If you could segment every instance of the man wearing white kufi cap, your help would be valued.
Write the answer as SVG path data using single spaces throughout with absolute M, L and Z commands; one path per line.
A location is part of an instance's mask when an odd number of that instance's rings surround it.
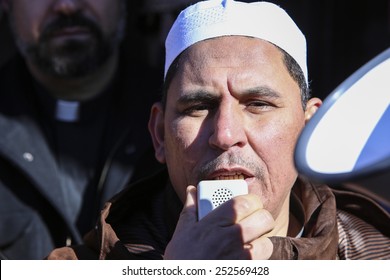
M 305 37 L 284 10 L 273 4 L 264 2 L 244 3 L 231 0 L 212 0 L 198 3 L 182 11 L 173 25 L 166 40 L 165 88 L 163 99 L 152 107 L 149 125 L 158 161 L 166 164 L 167 169 L 134 185 L 107 203 L 98 226 L 86 239 L 92 257 L 97 252 L 99 258 L 118 258 L 141 259 L 149 258 L 180 259 L 319 259 L 390 258 L 389 217 L 383 210 L 361 196 L 343 193 L 341 196 L 325 185 L 314 185 L 298 175 L 293 162 L 294 147 L 301 130 L 322 103 L 318 98 L 308 98 L 308 81 Z M 221 185 L 230 183 L 236 179 L 245 179 L 250 194 L 237 196 L 225 202 L 198 220 L 197 185 L 200 181 L 225 180 Z M 53 252 L 48 258 L 84 258 L 85 248 L 65 248 Z M 357 206 L 349 202 L 359 200 L 359 209 L 376 214 L 367 222 L 349 210 Z M 382 221 L 373 226 L 368 224 Z
M 266 2 L 255 2 L 250 4 L 241 2 L 226 0 L 227 1 L 213 0 L 211 1 L 206 1 L 190 7 L 181 13 L 171 29 L 166 40 L 166 52 L 165 75 L 173 60 L 184 50 L 197 42 L 216 37 L 236 35 L 247 36 L 263 39 L 274 44 L 283 49 L 293 57 L 297 61 L 303 72 L 307 81 L 306 50 L 306 41 L 304 36 L 300 30 L 286 12 L 274 4 Z

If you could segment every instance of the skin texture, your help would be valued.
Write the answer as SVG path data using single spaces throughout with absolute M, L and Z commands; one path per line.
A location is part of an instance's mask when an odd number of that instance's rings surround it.
M 165 258 L 228 258 L 247 258 L 268 259 L 272 252 L 272 244 L 266 236 L 286 236 L 288 227 L 289 195 L 297 176 L 293 161 L 294 148 L 300 132 L 307 121 L 321 104 L 318 98 L 309 99 L 305 111 L 302 107 L 299 87 L 289 74 L 283 62 L 282 54 L 274 45 L 259 39 L 237 36 L 231 36 L 211 39 L 197 43 L 185 51 L 180 59 L 179 68 L 168 89 L 167 102 L 165 110 L 159 102 L 152 107 L 149 128 L 153 139 L 157 159 L 167 165 L 173 187 L 185 205 L 174 236 L 167 249 Z M 243 174 L 249 186 L 249 195 L 237 197 L 219 207 L 199 222 L 196 221 L 196 185 L 201 180 L 209 180 L 237 174 Z
M 10 24 L 19 50 L 26 59 L 29 68 L 34 77 L 54 95 L 64 99 L 88 99 L 106 86 L 111 79 L 116 69 L 118 48 L 123 35 L 125 21 L 124 4 L 123 0 L 40 0 L 32 2 L 27 0 L 3 0 L 4 7 L 9 13 Z

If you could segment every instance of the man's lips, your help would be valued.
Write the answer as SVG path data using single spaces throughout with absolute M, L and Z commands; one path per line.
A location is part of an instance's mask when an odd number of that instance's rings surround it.
M 247 179 L 253 177 L 253 176 L 249 171 L 241 169 L 230 169 L 232 170 L 226 169 L 221 169 L 223 170 L 219 170 L 215 171 L 208 176 L 207 175 L 207 179 L 212 180 L 226 180 L 243 179 Z
M 86 36 L 90 35 L 90 32 L 88 28 L 76 26 L 74 27 L 67 27 L 55 30 L 56 31 L 51 32 L 50 36 L 53 38 L 66 37 Z

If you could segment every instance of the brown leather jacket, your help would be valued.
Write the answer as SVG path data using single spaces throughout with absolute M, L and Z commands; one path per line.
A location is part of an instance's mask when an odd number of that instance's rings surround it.
M 289 232 L 287 237 L 271 237 L 274 247 L 271 259 L 390 259 L 390 215 L 373 201 L 360 194 L 344 191 L 336 191 L 325 185 L 315 185 L 304 179 L 299 177 L 294 186 L 291 197 L 291 208 Z M 85 244 L 81 246 L 56 249 L 49 255 L 47 259 L 163 259 L 164 250 L 172 235 L 182 206 L 179 200 L 167 182 L 168 177 L 166 172 L 161 172 L 128 188 L 106 203 L 96 227 L 84 238 Z

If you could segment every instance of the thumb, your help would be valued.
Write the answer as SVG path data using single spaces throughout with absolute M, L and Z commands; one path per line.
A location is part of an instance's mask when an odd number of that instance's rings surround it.
M 187 187 L 186 194 L 186 200 L 177 225 L 177 228 L 181 228 L 186 229 L 188 224 L 192 224 L 197 222 L 197 191 L 195 187 L 191 185 Z
M 174 233 L 172 238 L 168 244 L 165 251 L 164 255 L 164 259 L 181 259 L 185 258 L 188 254 L 188 246 L 193 243 L 191 234 L 195 224 L 196 226 L 197 218 L 196 195 L 197 192 L 195 186 L 188 186 L 186 192 L 186 200 L 183 209 L 181 213 Z
M 192 185 L 191 185 L 187 187 L 186 192 L 186 200 L 184 206 L 184 208 L 188 207 L 190 208 L 194 208 L 196 211 L 197 193 L 197 188 Z

